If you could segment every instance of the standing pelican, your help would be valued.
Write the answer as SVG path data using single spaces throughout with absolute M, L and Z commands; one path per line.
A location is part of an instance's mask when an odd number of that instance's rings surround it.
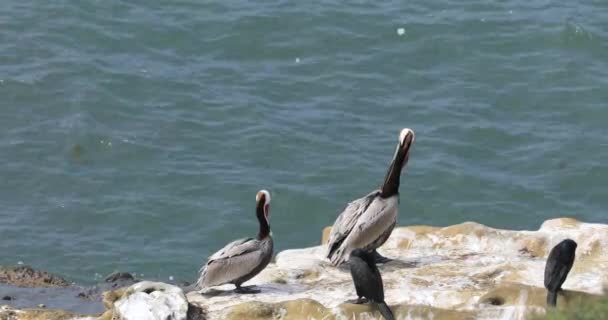
M 206 265 L 201 268 L 200 272 L 200 276 L 197 282 L 197 287 L 201 289 L 230 283 L 236 286 L 235 291 L 239 293 L 258 293 L 260 290 L 244 287 L 240 285 L 252 278 L 263 270 L 271 260 L 273 252 L 273 240 L 271 234 L 269 223 L 270 213 L 270 196 L 269 192 L 265 190 L 261 190 L 256 195 L 256 213 L 259 223 L 259 232 L 256 238 L 239 239 L 230 243 L 210 257 Z
M 559 243 L 551 250 L 546 263 L 545 268 L 544 284 L 548 292 L 547 297 L 547 305 L 554 307 L 556 306 L 557 298 L 557 294 L 561 289 L 562 284 L 566 281 L 567 276 L 573 265 L 575 258 L 575 252 L 577 247 L 577 243 L 569 238 Z
M 398 212 L 400 173 L 409 160 L 410 150 L 415 138 L 414 131 L 406 127 L 400 133 L 398 145 L 381 188 L 359 199 L 350 202 L 336 220 L 332 228 L 328 244 L 328 257 L 333 265 L 338 265 L 348 260 L 352 250 L 359 248 L 365 251 L 374 251 L 375 259 L 378 263 L 386 262 L 390 260 L 377 253 L 376 249 L 382 245 L 387 240 L 395 226 Z

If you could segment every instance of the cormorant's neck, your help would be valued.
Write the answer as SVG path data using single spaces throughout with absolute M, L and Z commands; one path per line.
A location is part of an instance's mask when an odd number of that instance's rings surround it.
M 370 269 L 374 270 L 374 268 L 377 268 L 375 258 L 372 252 L 367 252 L 363 259 L 365 262 L 370 268 Z
M 265 239 L 270 233 L 270 227 L 267 220 L 266 219 L 264 211 L 264 203 L 265 202 L 263 199 L 257 203 L 256 212 L 259 223 L 260 226 L 258 236 L 257 234 L 257 239 L 260 240 Z
M 383 184 L 381 190 L 380 196 L 383 198 L 388 198 L 395 195 L 399 194 L 400 178 L 401 172 L 404 165 L 407 161 L 407 150 L 399 144 L 396 151 L 392 161 L 390 165 Z

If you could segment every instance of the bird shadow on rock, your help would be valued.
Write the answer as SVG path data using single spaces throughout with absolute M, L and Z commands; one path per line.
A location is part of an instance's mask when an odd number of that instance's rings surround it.
M 407 269 L 419 267 L 420 263 L 415 261 L 408 261 L 396 259 L 391 259 L 390 261 L 383 263 L 377 264 L 380 271 L 384 270 L 391 271 L 395 269 Z M 348 262 L 340 264 L 339 266 L 334 267 L 329 264 L 325 267 L 337 268 L 336 269 L 343 272 L 350 272 L 350 267 Z
M 250 293 L 243 293 L 237 292 L 233 289 L 228 290 L 210 289 L 206 291 L 202 292 L 199 291 L 199 295 L 200 294 L 205 297 L 209 298 L 210 297 L 231 296 L 236 296 L 246 294 L 250 295 L 254 295 L 259 294 L 264 292 L 261 287 L 253 285 L 245 287 L 251 289 L 260 290 L 260 292 Z
M 378 267 L 381 271 L 382 270 L 407 269 L 419 267 L 419 263 L 415 261 L 408 261 L 395 259 L 383 264 L 379 264 Z

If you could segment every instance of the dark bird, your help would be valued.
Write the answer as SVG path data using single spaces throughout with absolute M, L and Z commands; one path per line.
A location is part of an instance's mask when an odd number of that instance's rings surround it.
M 378 309 L 385 319 L 390 320 L 394 319 L 393 313 L 384 300 L 384 294 L 382 277 L 375 263 L 375 257 L 373 252 L 367 252 L 361 249 L 355 249 L 350 253 L 349 264 L 351 273 L 358 298 L 354 303 L 357 304 L 361 304 L 370 301 L 377 305 Z
M 544 284 L 548 291 L 547 298 L 547 305 L 551 306 L 555 306 L 557 301 L 557 294 L 561 289 L 562 284 L 566 281 L 567 276 L 573 265 L 575 258 L 575 251 L 577 247 L 577 243 L 570 239 L 566 239 L 555 246 L 550 253 L 545 267 Z
M 273 241 L 269 224 L 270 216 L 270 193 L 265 190 L 261 190 L 256 195 L 256 213 L 259 223 L 259 231 L 256 238 L 247 238 L 234 241 L 228 244 L 223 248 L 212 255 L 204 266 L 200 269 L 200 276 L 197 282 L 197 288 L 201 289 L 230 283 L 236 286 L 236 292 L 241 293 L 258 293 L 259 290 L 240 286 L 242 284 L 252 278 L 262 271 L 268 264 L 271 260 L 273 251 Z
M 374 191 L 363 197 L 350 202 L 336 220 L 331 230 L 328 246 L 327 256 L 333 265 L 337 266 L 348 260 L 352 250 L 359 248 L 369 251 L 373 251 L 376 262 L 386 262 L 390 260 L 377 253 L 376 249 L 382 245 L 389 237 L 395 226 L 398 213 L 400 177 L 403 168 L 407 164 L 415 137 L 413 130 L 406 128 L 400 132 L 399 140 L 392 160 L 390 164 L 384 181 L 380 189 Z

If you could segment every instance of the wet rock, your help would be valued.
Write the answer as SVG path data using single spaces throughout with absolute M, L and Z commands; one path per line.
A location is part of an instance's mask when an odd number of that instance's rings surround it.
M 102 300 L 103 304 L 106 309 L 112 309 L 114 302 L 115 302 L 122 297 L 127 289 L 127 287 L 123 287 L 125 288 L 120 288 L 116 290 L 104 292 L 102 296 Z
M 106 277 L 104 281 L 110 283 L 114 283 L 124 281 L 133 281 L 136 279 L 130 273 L 124 272 L 114 272 Z
M 60 277 L 43 271 L 36 270 L 28 266 L 18 266 L 16 267 L 0 267 L 0 282 L 20 287 L 66 287 L 70 285 L 67 281 Z
M 164 283 L 156 282 L 142 281 L 131 286 L 125 290 L 121 298 L 113 303 L 113 319 L 120 320 L 187 320 L 188 302 L 185 297 L 183 292 L 179 287 Z
M 80 292 L 75 296 L 78 298 L 85 300 L 94 301 L 92 300 L 97 300 L 97 293 L 92 289 L 88 289 L 88 290 L 81 292 Z
M 118 288 L 129 286 L 139 281 L 134 276 L 129 273 L 125 272 L 114 272 L 106 277 L 104 281 L 105 283 L 98 286 L 100 290 L 106 291 L 111 290 Z
M 65 310 L 75 313 L 82 314 L 98 314 L 104 310 L 101 300 L 101 296 L 95 300 L 86 300 L 76 296 L 84 289 L 75 285 L 66 287 L 20 287 L 4 284 L 0 284 L 0 299 L 4 296 L 12 297 L 15 300 L 7 301 L 0 300 L 0 304 L 5 303 L 10 304 L 12 307 L 22 309 L 38 309 L 40 304 L 44 304 L 50 310 L 56 309 Z
M 189 302 L 188 306 L 187 319 L 190 320 L 206 320 L 207 318 L 206 311 L 201 307 L 197 305 L 191 304 Z
M 138 281 L 134 276 L 129 273 L 123 272 L 114 272 L 106 277 L 103 283 L 100 283 L 92 287 L 87 288 L 83 288 L 82 291 L 77 294 L 77 297 L 84 300 L 93 301 L 104 301 L 108 300 L 104 297 L 104 294 L 110 294 L 110 298 L 117 298 L 111 295 L 116 289 L 127 287 L 137 282 Z M 111 308 L 111 302 L 109 307 L 106 304 L 106 308 Z M 120 291 L 121 296 L 123 291 Z
M 64 320 L 71 319 L 84 318 L 84 316 L 60 310 L 31 309 L 16 310 L 9 306 L 2 306 L 0 309 L 0 319 L 3 320 Z

